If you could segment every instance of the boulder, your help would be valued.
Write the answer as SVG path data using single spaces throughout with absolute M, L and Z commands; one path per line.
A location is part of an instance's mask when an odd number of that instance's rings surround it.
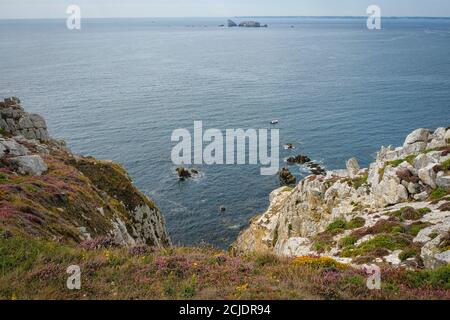
M 442 241 L 445 236 L 441 234 L 434 239 L 428 242 L 422 247 L 421 252 L 421 257 L 426 268 L 434 269 L 439 267 L 444 266 L 450 263 L 450 250 L 442 251 L 439 247 L 439 245 Z
M 446 189 L 450 188 L 450 176 L 448 175 L 446 175 L 446 173 L 442 171 L 441 171 L 436 174 L 436 185 L 439 187 L 446 188 Z
M 30 116 L 29 117 L 35 128 L 42 128 L 46 129 L 47 127 L 46 123 L 43 117 L 37 114 L 30 114 Z
M 429 137 L 431 141 L 429 143 L 427 148 L 432 149 L 442 147 L 446 145 L 445 137 L 446 131 L 446 129 L 442 127 L 437 129 L 436 129 L 434 133 Z
M 436 173 L 434 169 L 435 165 L 436 164 L 429 164 L 429 165 L 423 168 L 418 171 L 418 175 L 421 181 L 432 188 L 436 188 Z
M 28 155 L 26 156 L 21 156 L 9 159 L 9 161 L 17 166 L 17 171 L 21 174 L 26 175 L 39 176 L 48 170 L 47 166 L 43 159 L 38 155 Z
M 360 167 L 358 162 L 357 159 L 353 158 L 352 158 L 348 160 L 346 164 L 346 167 L 351 178 L 353 178 L 357 176 L 360 170 Z
M 413 165 L 414 169 L 419 170 L 431 164 L 437 164 L 437 163 L 436 159 L 426 154 L 419 154 L 415 159 Z
M 423 142 L 427 143 L 430 133 L 431 132 L 427 129 L 420 128 L 420 129 L 415 130 L 405 138 L 404 147 L 414 144 L 418 142 Z
M 288 168 L 283 168 L 279 171 L 279 175 L 280 183 L 283 185 L 293 185 L 296 183 L 296 179 L 295 176 L 292 175 Z
M 6 139 L 0 139 L 0 157 L 7 156 L 23 156 L 28 154 L 29 150 L 25 147 L 14 140 L 10 139 L 4 140 Z

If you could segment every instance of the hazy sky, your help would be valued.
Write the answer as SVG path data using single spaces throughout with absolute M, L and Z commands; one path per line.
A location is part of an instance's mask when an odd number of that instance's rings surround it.
M 381 6 L 383 16 L 443 16 L 450 17 L 450 0 L 68 0 L 0 0 L 0 19 L 9 18 L 66 18 L 66 7 L 71 4 L 78 4 L 81 8 L 83 17 L 206 17 L 210 16 L 219 17 L 225 17 L 251 15 L 280 16 L 362 16 L 369 5 L 375 4 Z

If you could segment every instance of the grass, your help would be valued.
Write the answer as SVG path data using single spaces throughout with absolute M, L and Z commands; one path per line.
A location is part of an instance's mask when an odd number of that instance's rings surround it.
M 440 164 L 441 167 L 443 171 L 449 171 L 450 169 L 450 159 L 447 160 Z
M 342 250 L 341 256 L 346 257 L 369 256 L 383 256 L 394 250 L 407 248 L 411 243 L 409 239 L 401 234 L 388 234 L 379 234 L 370 240 L 366 241 L 362 243 L 356 247 L 352 246 L 348 246 Z
M 440 187 L 434 189 L 431 193 L 429 197 L 430 200 L 435 201 L 433 200 L 438 200 L 444 197 L 448 194 L 449 194 L 449 191 L 444 188 Z
M 450 299 L 449 282 L 450 266 L 433 271 L 408 271 L 382 267 L 382 290 L 368 290 L 366 283 L 367 276 L 363 271 L 338 262 L 330 258 L 319 257 L 279 258 L 268 255 L 253 255 L 237 257 L 211 247 L 193 248 L 176 247 L 168 249 L 139 251 L 122 248 L 101 248 L 88 250 L 78 246 L 67 246 L 35 239 L 13 236 L 0 239 L 0 299 L 195 299 L 241 299 L 245 300 L 262 299 L 266 300 L 287 299 Z M 66 270 L 69 265 L 78 265 L 81 269 L 81 290 L 67 290 L 66 285 L 67 277 Z
M 421 219 L 424 215 L 431 212 L 431 209 L 427 208 L 427 207 L 416 209 L 412 207 L 404 207 L 400 209 L 389 213 L 390 216 L 399 218 L 401 220 L 399 221 L 409 220 L 413 220 L 413 221 Z
M 363 227 L 365 223 L 365 219 L 361 217 L 356 217 L 351 220 L 347 222 L 343 219 L 337 219 L 328 225 L 326 230 L 329 232 L 337 232 L 341 231 L 354 229 L 358 228 Z

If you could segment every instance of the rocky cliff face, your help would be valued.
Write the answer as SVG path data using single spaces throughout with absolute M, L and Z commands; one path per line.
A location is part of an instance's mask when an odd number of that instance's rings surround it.
M 240 253 L 255 252 L 270 252 L 282 256 L 300 256 L 311 255 L 328 256 L 344 262 L 359 264 L 373 261 L 412 267 L 423 266 L 433 268 L 450 262 L 450 128 L 439 128 L 433 132 L 426 129 L 418 129 L 408 135 L 403 146 L 398 148 L 384 147 L 378 152 L 376 160 L 368 169 L 360 169 L 356 160 L 352 159 L 347 162 L 347 169 L 326 172 L 326 175 L 311 175 L 302 180 L 294 189 L 282 188 L 273 191 L 270 196 L 270 205 L 265 213 L 253 219 L 249 228 L 243 231 L 232 246 L 232 250 Z
M 159 247 L 170 246 L 170 240 L 166 231 L 163 218 L 156 205 L 136 188 L 124 169 L 119 165 L 110 161 L 101 161 L 93 158 L 75 155 L 66 147 L 64 142 L 53 139 L 48 135 L 45 120 L 39 116 L 26 113 L 17 98 L 9 98 L 0 103 L 0 233 L 6 235 L 15 234 L 53 240 L 61 242 L 89 243 L 90 246 L 103 241 L 123 246 L 147 245 Z

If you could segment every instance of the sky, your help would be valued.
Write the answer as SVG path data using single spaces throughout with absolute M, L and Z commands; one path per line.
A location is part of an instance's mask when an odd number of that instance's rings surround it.
M 81 8 L 82 16 L 86 18 L 93 17 L 221 17 L 246 16 L 361 16 L 366 15 L 366 8 L 370 5 L 379 5 L 383 16 L 405 16 L 450 17 L 450 0 L 444 0 L 0 0 L 0 19 L 35 18 L 67 18 L 66 9 L 71 4 L 77 5 Z

